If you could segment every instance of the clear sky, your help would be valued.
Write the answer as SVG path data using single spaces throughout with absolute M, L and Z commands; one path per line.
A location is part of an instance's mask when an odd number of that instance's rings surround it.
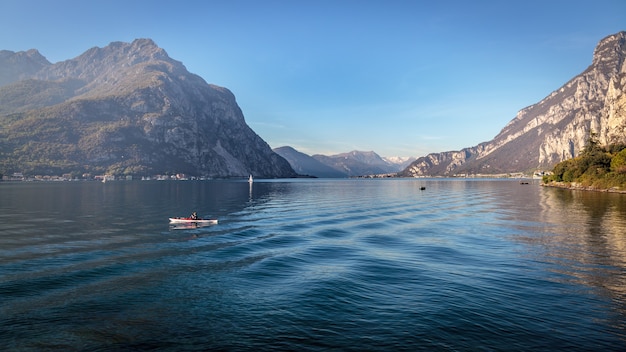
M 0 49 L 18 51 L 36 48 L 52 63 L 74 58 L 92 47 L 103 47 L 114 41 L 130 42 L 137 38 L 151 38 L 173 58 L 210 83 L 226 87 L 234 93 L 249 126 L 273 148 L 288 145 L 308 154 L 336 154 L 353 150 L 374 151 L 382 156 L 423 156 L 429 153 L 456 150 L 490 140 L 523 108 L 539 101 L 588 67 L 596 44 L 604 37 L 626 29 L 626 0 L 521 0 L 509 1 L 433 0 L 429 1 L 303 0 L 227 0 L 171 1 L 149 0 L 0 0 Z

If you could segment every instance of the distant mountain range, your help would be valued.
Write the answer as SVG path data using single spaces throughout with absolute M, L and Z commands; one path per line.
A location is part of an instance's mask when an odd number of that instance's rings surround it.
M 406 167 L 415 158 L 383 158 L 374 152 L 354 151 L 328 156 L 318 154 L 311 156 L 300 152 L 291 147 L 286 146 L 273 149 L 275 152 L 287 160 L 295 171 L 299 174 L 324 178 L 338 178 L 371 175 L 390 174 L 394 174 Z
M 306 154 L 300 152 L 289 146 L 283 146 L 285 147 L 273 148 L 274 151 L 288 161 L 291 166 L 298 174 L 324 178 L 340 178 L 347 177 L 347 174 L 330 166 L 325 164 L 314 158 Z
M 89 173 L 123 175 L 142 175 L 183 173 L 195 176 L 220 177 L 293 177 L 297 175 L 287 161 L 274 152 L 247 124 L 233 94 L 225 88 L 208 84 L 199 76 L 189 73 L 182 63 L 172 59 L 150 39 L 139 39 L 129 43 L 115 42 L 103 48 L 94 47 L 76 58 L 51 64 L 36 49 L 23 52 L 0 51 L 0 174 L 20 173 L 33 174 Z
M 411 177 L 422 176 L 444 176 L 474 174 L 493 174 L 519 172 L 531 172 L 538 169 L 549 170 L 558 162 L 577 156 L 583 148 L 591 133 L 595 133 L 601 144 L 626 143 L 626 63 L 626 32 L 622 31 L 601 40 L 594 51 L 592 63 L 588 68 L 539 102 L 521 110 L 513 120 L 509 122 L 493 140 L 457 151 L 434 153 L 419 158 L 398 175 Z

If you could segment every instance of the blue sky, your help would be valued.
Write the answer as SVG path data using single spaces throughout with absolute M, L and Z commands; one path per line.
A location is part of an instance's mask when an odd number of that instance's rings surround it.
M 234 93 L 249 126 L 272 147 L 288 145 L 308 154 L 335 154 L 353 150 L 374 151 L 382 156 L 422 156 L 432 152 L 456 150 L 490 140 L 523 108 L 539 101 L 589 66 L 595 46 L 603 37 L 626 29 L 626 0 L 610 0 L 436 1 L 351 1 L 262 1 L 224 0 L 218 1 L 96 0 L 0 0 L 0 49 L 18 51 L 36 48 L 52 63 L 74 58 L 93 46 L 103 47 L 114 41 L 129 42 L 137 38 L 151 38 L 173 58 L 210 83 L 226 87 Z

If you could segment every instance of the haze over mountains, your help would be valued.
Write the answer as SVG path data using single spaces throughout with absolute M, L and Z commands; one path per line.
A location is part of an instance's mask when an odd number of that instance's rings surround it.
M 394 174 L 406 168 L 415 158 L 384 158 L 372 151 L 367 152 L 359 151 L 354 151 L 328 156 L 318 154 L 310 156 L 300 152 L 291 147 L 286 146 L 273 149 L 274 151 L 286 159 L 298 174 L 311 176 L 331 178 L 360 176 L 371 175 Z
M 457 151 L 434 153 L 419 158 L 403 169 L 405 160 L 386 160 L 373 152 L 354 151 L 331 156 L 303 154 L 290 147 L 272 149 L 247 124 L 234 96 L 228 89 L 208 84 L 202 78 L 187 71 L 183 64 L 171 58 L 150 39 L 139 39 L 129 43 L 114 42 L 103 48 L 92 48 L 76 58 L 51 64 L 36 49 L 23 52 L 0 51 L 0 174 L 19 172 L 32 174 L 91 173 L 95 174 L 138 175 L 184 173 L 197 176 L 218 177 L 294 177 L 299 174 L 321 177 L 341 177 L 396 173 L 406 177 L 530 172 L 536 169 L 549 169 L 556 163 L 577 155 L 592 132 L 604 144 L 626 142 L 626 100 L 623 93 L 626 89 L 626 31 L 603 38 L 594 51 L 592 63 L 587 69 L 538 103 L 523 109 L 493 140 Z

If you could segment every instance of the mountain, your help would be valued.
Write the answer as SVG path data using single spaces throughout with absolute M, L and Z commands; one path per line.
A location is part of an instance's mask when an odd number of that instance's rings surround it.
M 331 167 L 306 154 L 300 152 L 289 146 L 285 146 L 273 149 L 276 153 L 286 159 L 294 170 L 301 175 L 306 175 L 324 178 L 344 178 L 348 176 L 347 174 Z
M 51 64 L 35 50 L 15 53 L 6 51 L 0 53 L 0 173 L 21 172 L 31 174 L 81 173 L 86 172 L 131 175 L 184 173 L 189 175 L 215 177 L 236 177 L 251 174 L 257 177 L 292 177 L 297 175 L 287 161 L 274 152 L 247 124 L 234 96 L 228 89 L 206 83 L 201 77 L 188 72 L 182 63 L 172 59 L 150 39 L 138 39 L 130 43 L 114 42 L 103 48 L 94 47 L 74 59 Z
M 293 169 L 299 174 L 313 176 L 323 178 L 341 178 L 357 176 L 375 175 L 395 173 L 405 168 L 415 158 L 403 158 L 399 157 L 383 158 L 374 152 L 353 151 L 329 156 L 317 154 L 312 156 L 300 152 L 289 146 L 274 148 L 274 151 L 288 161 Z
M 539 102 L 518 112 L 517 116 L 505 126 L 493 140 L 461 150 L 430 154 L 424 157 L 420 157 L 398 175 L 407 177 L 426 176 L 448 176 L 458 174 L 491 174 L 534 171 L 536 169 L 550 169 L 558 162 L 577 156 L 582 149 L 591 134 L 595 133 L 601 144 L 626 143 L 626 99 L 624 95 L 626 88 L 626 31 L 605 37 L 600 41 L 594 51 L 592 63 L 588 68 Z
M 43 68 L 50 65 L 50 62 L 35 49 L 33 49 L 23 52 L 14 52 L 6 50 L 0 50 L 0 72 L 0 86 L 16 81 L 34 74 Z
M 404 169 L 417 159 L 414 157 L 382 157 L 382 159 L 390 166 L 397 170 L 395 171 L 400 171 Z
M 365 152 L 363 151 L 350 151 L 352 152 L 338 154 L 329 156 L 321 155 L 317 154 L 312 156 L 316 160 L 341 172 L 348 176 L 360 176 L 393 173 L 398 172 L 398 167 L 383 160 L 379 155 L 372 151 Z

